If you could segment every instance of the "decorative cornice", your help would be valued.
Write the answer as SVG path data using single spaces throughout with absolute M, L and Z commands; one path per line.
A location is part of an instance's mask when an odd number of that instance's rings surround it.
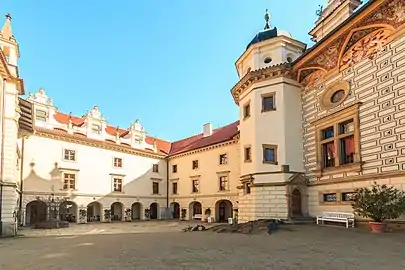
M 114 192 L 107 194 L 90 194 L 80 193 L 70 194 L 67 192 L 56 192 L 50 191 L 46 192 L 30 191 L 24 191 L 24 196 L 30 195 L 37 196 L 48 196 L 54 194 L 52 195 L 59 196 L 67 196 L 71 195 L 73 197 L 72 200 L 73 202 L 75 197 L 83 197 L 100 198 L 95 200 L 98 202 L 104 198 L 116 198 L 141 199 L 160 199 L 165 200 L 166 198 L 165 196 L 161 195 L 148 196 L 132 195 L 128 195 L 124 193 L 117 193 L 119 192 L 113 193 Z
M 366 174 L 355 176 L 349 176 L 342 178 L 336 178 L 332 180 L 324 180 L 310 181 L 308 185 L 310 186 L 329 185 L 347 183 L 349 183 L 361 181 L 366 181 L 370 182 L 371 181 L 397 177 L 405 177 L 405 171 L 395 171 L 391 172 L 381 173 Z
M 193 200 L 201 198 L 218 198 L 218 200 L 221 200 L 232 197 L 237 197 L 233 199 L 236 201 L 237 201 L 237 199 L 238 193 L 232 192 L 227 192 L 229 193 L 211 194 L 195 194 L 187 196 L 181 196 L 173 194 L 170 197 L 169 195 L 169 200 L 172 202 L 176 202 L 176 200 L 183 199 L 191 199 Z
M 159 159 L 165 159 L 166 157 L 165 155 L 161 155 L 157 154 L 144 152 L 140 150 L 131 148 L 127 146 L 123 145 L 116 145 L 112 143 L 104 141 L 97 141 L 89 139 L 86 137 L 80 138 L 82 137 L 76 137 L 70 134 L 56 134 L 50 130 L 46 132 L 42 130 L 40 131 L 36 130 L 35 135 L 52 139 L 69 142 L 87 146 L 100 148 L 119 152 L 136 155 L 152 158 Z
M 232 95 L 237 106 L 239 102 L 239 97 L 253 84 L 265 81 L 271 79 L 282 77 L 292 78 L 291 74 L 290 76 L 291 65 L 289 62 L 280 64 L 264 68 L 248 72 L 231 90 Z

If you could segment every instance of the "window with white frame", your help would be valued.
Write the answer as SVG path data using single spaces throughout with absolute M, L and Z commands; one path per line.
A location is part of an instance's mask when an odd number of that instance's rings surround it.
M 116 168 L 121 168 L 123 167 L 122 158 L 118 158 L 114 157 L 113 160 L 113 166 Z
M 101 134 L 101 125 L 97 124 L 92 124 L 92 132 L 95 134 Z
M 122 178 L 116 177 L 114 177 L 113 180 L 113 191 L 116 192 L 121 192 L 123 191 L 122 182 Z
M 66 190 L 71 189 L 75 189 L 76 179 L 76 174 L 72 173 L 63 173 L 63 189 Z
M 64 160 L 67 161 L 76 161 L 76 151 L 74 150 L 68 149 L 64 149 Z
M 227 191 L 229 189 L 228 184 L 228 176 L 224 175 L 219 177 L 219 190 L 222 191 Z

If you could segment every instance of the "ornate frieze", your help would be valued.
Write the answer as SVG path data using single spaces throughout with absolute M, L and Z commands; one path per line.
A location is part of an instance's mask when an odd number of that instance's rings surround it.
M 358 15 L 358 20 L 354 19 L 343 27 L 341 32 L 337 32 L 334 36 L 323 42 L 325 44 L 319 44 L 317 48 L 310 52 L 300 60 L 296 64 L 293 69 L 293 74 L 299 82 L 303 82 L 308 86 L 308 82 L 312 82 L 312 87 L 318 83 L 312 79 L 321 75 L 319 70 L 324 71 L 326 77 L 336 71 L 338 72 L 366 58 L 373 58 L 383 49 L 384 45 L 391 41 L 395 37 L 395 33 L 404 27 L 405 23 L 405 2 L 401 0 L 386 1 L 380 0 L 370 4 L 369 8 Z M 309 75 L 316 72 L 319 74 L 307 79 Z

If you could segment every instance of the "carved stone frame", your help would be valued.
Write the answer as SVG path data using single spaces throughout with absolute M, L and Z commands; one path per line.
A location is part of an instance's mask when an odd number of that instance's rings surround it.
M 317 120 L 311 123 L 315 126 L 316 150 L 317 164 L 317 168 L 314 172 L 317 177 L 327 176 L 328 175 L 339 174 L 347 172 L 360 172 L 362 169 L 362 164 L 360 152 L 360 137 L 359 108 L 362 102 L 358 102 L 340 111 L 334 113 L 326 117 Z M 322 153 L 321 134 L 322 130 L 328 127 L 333 126 L 336 131 L 339 124 L 349 119 L 353 119 L 354 127 L 354 146 L 355 150 L 354 159 L 354 163 L 341 165 L 338 157 L 337 162 L 337 166 L 328 168 L 323 168 L 322 163 Z M 338 139 L 339 141 L 339 136 L 335 136 L 333 139 L 336 146 Z M 341 156 L 340 155 L 339 147 L 337 147 L 337 157 Z
M 320 102 L 321 107 L 326 110 L 331 109 L 338 106 L 345 101 L 350 91 L 350 83 L 346 81 L 343 80 L 333 84 L 326 89 L 321 97 Z M 343 90 L 345 92 L 344 96 L 339 102 L 335 103 L 334 104 L 331 100 L 332 96 L 339 90 Z

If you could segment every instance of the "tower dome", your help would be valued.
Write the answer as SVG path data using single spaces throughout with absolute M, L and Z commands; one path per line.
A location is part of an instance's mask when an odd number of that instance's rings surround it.
M 266 21 L 266 24 L 263 31 L 261 31 L 257 34 L 255 36 L 248 45 L 247 44 L 246 50 L 251 46 L 257 43 L 274 38 L 280 36 L 285 36 L 291 38 L 292 38 L 292 35 L 288 32 L 284 30 L 280 30 L 275 27 L 271 29 L 269 22 L 271 17 L 267 9 L 266 8 L 266 13 L 264 17 Z

